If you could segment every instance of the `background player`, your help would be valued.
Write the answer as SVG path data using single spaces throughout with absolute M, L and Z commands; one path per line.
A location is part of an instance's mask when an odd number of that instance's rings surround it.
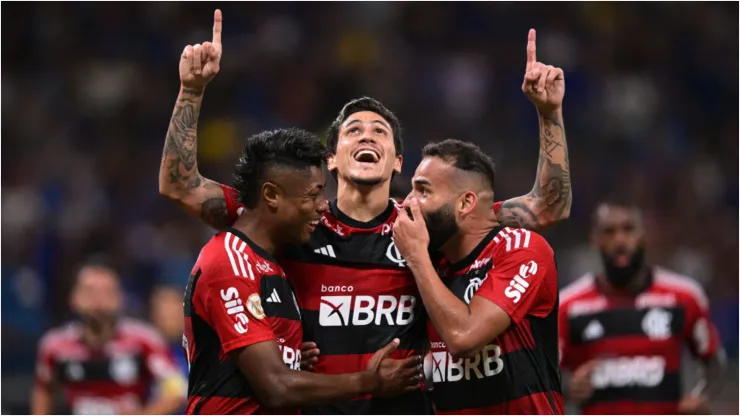
M 585 414 L 695 414 L 708 412 L 707 399 L 715 391 L 724 368 L 724 354 L 720 347 L 717 332 L 709 316 L 708 301 L 701 287 L 692 279 L 645 262 L 645 234 L 641 213 L 638 207 L 626 201 L 613 200 L 599 204 L 593 215 L 592 241 L 602 256 L 604 273 L 588 273 L 564 289 L 560 295 L 560 345 L 563 371 L 572 371 L 569 388 L 570 398 L 581 404 Z M 705 377 L 685 395 L 681 393 L 681 367 L 684 344 L 705 365 Z
M 82 320 L 49 331 L 41 341 L 38 354 L 36 381 L 32 396 L 31 410 L 33 414 L 51 414 L 60 412 L 55 407 L 56 386 L 61 387 L 65 397 L 65 403 L 72 414 L 171 414 L 184 403 L 186 388 L 185 381 L 173 362 L 171 354 L 163 338 L 149 324 L 121 317 L 122 295 L 117 272 L 100 261 L 85 263 L 80 269 L 69 303 Z M 157 392 L 156 397 L 150 397 L 152 390 Z
M 324 178 L 322 167 L 327 152 L 318 138 L 305 131 L 290 129 L 262 133 L 248 139 L 236 169 L 235 182 L 246 211 L 232 227 L 214 236 L 204 247 L 193 269 L 185 296 L 185 328 L 184 345 L 190 364 L 188 414 L 250 414 L 271 412 L 270 407 L 282 413 L 290 413 L 293 407 L 327 402 L 371 393 L 390 394 L 418 390 L 421 378 L 420 357 L 410 357 L 404 360 L 385 359 L 399 346 L 397 339 L 374 355 L 363 373 L 327 375 L 292 370 L 300 370 L 300 348 L 303 335 L 298 307 L 292 289 L 274 255 L 284 244 L 306 242 L 327 206 L 323 196 Z
M 286 251 L 280 261 L 296 290 L 308 340 L 317 343 L 322 355 L 315 362 L 316 372 L 333 373 L 354 372 L 363 369 L 373 352 L 395 337 L 401 338 L 400 357 L 417 354 L 426 348 L 425 325 L 416 287 L 403 259 L 395 248 L 390 231 L 398 211 L 389 194 L 391 178 L 401 170 L 403 151 L 400 124 L 395 115 L 374 99 L 364 98 L 347 103 L 330 127 L 328 145 L 333 154 L 329 161 L 329 168 L 337 177 L 339 198 L 331 203 L 309 245 Z M 196 129 L 204 85 L 218 72 L 221 53 L 221 13 L 216 11 L 213 41 L 192 47 L 191 60 L 181 60 L 181 78 L 183 85 L 169 129 L 160 171 L 160 192 L 184 207 L 188 212 L 219 229 L 235 221 L 240 207 L 236 191 L 200 176 L 196 163 Z M 570 179 L 561 112 L 540 113 L 540 162 L 535 187 L 530 194 L 497 205 L 502 222 L 540 228 L 568 216 L 571 202 Z M 427 398 L 417 393 L 392 400 L 371 400 L 367 396 L 338 407 L 315 409 L 319 413 L 383 413 L 388 412 L 425 413 L 430 411 Z M 191 70 L 199 72 L 203 83 L 192 83 Z M 329 318 L 331 307 L 341 314 L 339 322 Z M 354 306 L 341 310 L 348 294 Z
M 564 409 L 557 358 L 557 291 L 558 279 L 553 250 L 542 236 L 527 230 L 506 228 L 502 229 L 491 207 L 494 196 L 494 163 L 477 146 L 456 140 L 446 140 L 424 147 L 422 160 L 413 177 L 413 189 L 405 204 L 414 218 L 403 210 L 394 224 L 394 237 L 398 248 L 412 270 L 431 321 L 433 393 L 436 409 L 439 413 L 534 414 L 563 414 Z M 522 90 L 536 106 L 543 119 L 559 118 L 565 89 L 563 70 L 536 61 L 535 30 L 530 30 L 528 37 L 526 69 Z M 441 268 L 441 281 L 427 249 L 440 250 L 445 257 Z M 550 135 L 545 127 L 542 138 Z

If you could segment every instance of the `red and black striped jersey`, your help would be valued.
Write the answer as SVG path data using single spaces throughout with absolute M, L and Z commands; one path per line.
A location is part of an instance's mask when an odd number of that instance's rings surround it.
M 557 272 L 552 249 L 542 236 L 524 229 L 500 228 L 492 231 L 465 259 L 453 264 L 442 263 L 440 273 L 447 287 L 460 299 L 468 305 L 474 296 L 482 296 L 502 308 L 511 318 L 510 327 L 471 358 L 457 358 L 450 355 L 444 342 L 430 322 L 430 336 L 432 344 L 431 362 L 425 362 L 425 370 L 432 373 L 434 403 L 438 414 L 564 414 L 564 409 L 558 364 L 557 336 L 558 332 Z
M 139 411 L 146 403 L 155 384 L 177 377 L 182 385 L 182 376 L 176 367 L 171 353 L 164 339 L 151 325 L 135 320 L 124 318 L 117 323 L 114 337 L 100 348 L 90 347 L 83 339 L 83 324 L 75 322 L 49 332 L 41 339 L 36 366 L 36 384 L 47 388 L 55 381 L 61 385 L 70 414 L 119 414 Z
M 290 409 L 268 409 L 256 398 L 254 390 L 235 362 L 228 357 L 229 352 L 261 342 L 275 340 L 278 344 L 287 367 L 293 370 L 300 370 L 300 348 L 303 335 L 300 322 L 300 313 L 292 289 L 281 268 L 273 257 L 238 230 L 229 229 L 216 235 L 203 247 L 194 267 L 186 289 L 184 305 L 185 322 L 183 345 L 190 366 L 187 414 L 278 414 L 297 413 Z
M 305 340 L 316 342 L 321 353 L 314 371 L 327 374 L 351 373 L 364 370 L 371 356 L 394 338 L 399 338 L 401 342 L 393 358 L 402 358 L 429 351 L 429 343 L 426 331 L 426 317 L 413 276 L 392 240 L 392 226 L 401 207 L 390 199 L 387 210 L 369 222 L 356 221 L 342 213 L 333 201 L 313 233 L 309 244 L 286 250 L 279 260 L 294 287 L 303 318 Z M 419 392 L 392 398 L 374 398 L 367 396 L 336 404 L 304 409 L 304 413 L 331 414 L 381 414 L 385 413 L 428 414 L 433 410 L 427 392 Z M 230 221 L 235 221 L 242 208 L 234 189 L 223 186 Z
M 719 343 L 718 334 L 709 316 L 708 301 L 700 286 L 693 280 L 656 266 L 643 290 L 633 294 L 615 292 L 602 276 L 587 274 L 566 287 L 560 294 L 560 341 L 561 365 L 564 370 L 574 370 L 590 360 L 598 360 L 591 379 L 593 394 L 583 405 L 584 414 L 677 414 L 681 393 L 681 379 L 680 375 L 682 348 L 686 343 L 695 356 L 704 359 L 714 356 L 718 350 Z

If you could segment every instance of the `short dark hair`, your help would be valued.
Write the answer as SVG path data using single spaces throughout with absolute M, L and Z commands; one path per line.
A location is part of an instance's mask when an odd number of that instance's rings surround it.
M 392 130 L 396 155 L 398 156 L 403 154 L 403 144 L 401 126 L 399 121 L 395 114 L 378 101 L 369 97 L 362 97 L 351 101 L 346 104 L 339 113 L 337 117 L 332 123 L 327 132 L 327 147 L 331 152 L 336 153 L 340 127 L 351 115 L 359 112 L 368 111 L 373 112 L 381 116 L 389 123 Z
M 266 175 L 271 168 L 278 167 L 283 167 L 295 169 L 307 169 L 311 167 L 322 167 L 328 156 L 328 152 L 317 136 L 305 130 L 293 128 L 260 132 L 247 139 L 235 168 L 234 177 L 234 187 L 239 194 L 240 201 L 246 208 L 251 209 L 257 206 L 262 186 L 267 179 Z
M 479 174 L 489 182 L 491 190 L 494 190 L 495 180 L 495 165 L 492 159 L 480 149 L 477 145 L 459 140 L 455 139 L 447 139 L 442 141 L 428 144 L 422 149 L 422 157 L 437 157 L 450 164 L 456 168 L 468 172 L 473 172 Z

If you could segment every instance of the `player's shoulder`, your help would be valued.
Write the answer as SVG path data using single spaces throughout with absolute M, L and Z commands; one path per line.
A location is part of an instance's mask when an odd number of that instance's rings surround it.
M 538 233 L 534 231 L 522 228 L 504 227 L 496 233 L 489 246 L 499 255 L 506 254 L 512 254 L 516 252 L 538 252 L 549 257 L 553 256 L 554 252 L 552 248 L 544 237 Z
M 268 254 L 254 245 L 246 236 L 235 230 L 227 229 L 213 236 L 209 242 L 203 247 L 196 263 L 196 267 L 200 269 L 204 276 L 225 277 L 229 276 L 249 278 L 253 280 L 264 274 L 281 273 L 276 261 Z
M 707 308 L 709 304 L 708 299 L 702 286 L 694 279 L 688 276 L 680 274 L 671 270 L 661 267 L 653 267 L 653 284 L 655 288 L 663 292 L 667 292 L 675 294 L 682 300 L 696 303 L 703 308 Z
M 55 327 L 48 330 L 43 334 L 39 342 L 40 349 L 56 350 L 65 345 L 77 342 L 80 338 L 82 334 L 82 326 L 77 322 L 70 322 L 61 326 Z
M 143 344 L 160 346 L 165 344 L 164 338 L 158 330 L 151 324 L 147 322 L 133 318 L 126 317 L 120 319 L 118 323 L 118 329 L 123 336 L 132 339 L 136 340 Z
M 595 275 L 592 273 L 586 273 L 572 282 L 563 287 L 560 291 L 559 294 L 560 303 L 561 307 L 566 308 L 572 304 L 572 303 L 592 298 L 596 294 Z

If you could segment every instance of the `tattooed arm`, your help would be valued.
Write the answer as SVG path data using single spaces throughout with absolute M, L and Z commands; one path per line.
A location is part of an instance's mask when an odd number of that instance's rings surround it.
M 187 46 L 182 53 L 179 65 L 181 87 L 168 129 L 160 167 L 159 180 L 159 189 L 161 194 L 176 202 L 190 214 L 216 229 L 220 229 L 230 225 L 225 196 L 222 187 L 216 182 L 203 177 L 197 169 L 197 125 L 205 87 L 219 71 L 222 52 L 221 34 L 222 30 L 222 13 L 218 9 L 214 13 L 213 37 L 211 42 Z
M 559 221 L 565 220 L 569 217 L 572 200 L 572 195 L 568 152 L 561 108 L 548 114 L 538 112 L 540 131 L 540 140 L 539 157 L 535 182 L 533 188 L 528 194 L 507 200 L 502 205 L 498 213 L 499 222 L 503 225 L 508 226 L 526 228 L 534 230 L 541 230 Z
M 219 229 L 223 228 L 229 225 L 224 194 L 220 185 L 216 182 L 202 176 L 198 170 L 197 161 L 197 126 L 203 95 L 203 90 L 183 88 L 180 91 L 172 116 L 167 133 L 159 174 L 159 187 L 160 193 L 178 204 L 191 215 L 200 219 L 210 226 Z
M 562 112 L 562 106 L 565 90 L 564 73 L 562 69 L 538 62 L 536 56 L 536 31 L 531 28 L 528 35 L 526 67 L 522 90 L 538 110 L 540 137 L 540 151 L 535 183 L 532 190 L 527 194 L 504 202 L 498 212 L 499 223 L 508 226 L 540 230 L 569 217 L 572 198 L 569 161 Z

